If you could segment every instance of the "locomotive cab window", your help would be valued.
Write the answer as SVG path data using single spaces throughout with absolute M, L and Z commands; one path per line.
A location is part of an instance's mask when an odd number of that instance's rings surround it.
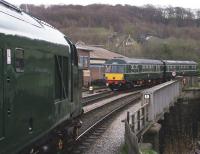
M 78 66 L 78 57 L 77 50 L 74 44 L 73 46 L 72 44 L 73 48 L 73 52 L 74 50 L 73 54 L 73 58 L 75 66 Z
M 62 100 L 67 98 L 68 96 L 68 72 L 69 74 L 68 69 L 68 59 L 67 57 L 59 56 L 55 56 L 55 100 Z
M 20 48 L 16 48 L 15 51 L 15 68 L 16 72 L 24 72 L 24 50 Z

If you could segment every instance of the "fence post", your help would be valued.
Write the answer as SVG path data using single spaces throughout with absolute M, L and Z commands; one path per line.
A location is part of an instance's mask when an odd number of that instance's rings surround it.
M 138 131 L 140 131 L 140 110 L 138 110 L 137 115 L 137 121 L 138 125 L 137 123 L 138 127 L 137 125 Z
M 145 105 L 142 109 L 142 125 L 144 128 L 145 124 Z
M 132 117 L 132 131 L 135 132 L 135 114 L 133 114 Z
M 130 118 L 130 114 L 128 110 L 127 115 L 127 121 L 129 125 Z

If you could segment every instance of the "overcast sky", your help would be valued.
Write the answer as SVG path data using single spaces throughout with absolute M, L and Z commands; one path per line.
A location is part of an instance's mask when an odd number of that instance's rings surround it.
M 113 5 L 118 4 L 126 4 L 138 6 L 142 6 L 146 4 L 152 4 L 152 5 L 165 7 L 166 6 L 178 6 L 186 8 L 199 9 L 200 7 L 200 0 L 5 0 L 13 4 L 18 5 L 23 3 L 26 4 L 34 4 L 38 5 L 43 4 L 76 4 L 85 5 L 97 3 L 100 4 L 109 4 Z

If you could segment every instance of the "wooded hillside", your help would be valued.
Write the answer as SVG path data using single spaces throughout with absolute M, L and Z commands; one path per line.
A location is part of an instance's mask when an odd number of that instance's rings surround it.
M 153 58 L 182 59 L 192 59 L 197 60 L 200 55 L 200 10 L 193 10 L 176 7 L 159 8 L 149 5 L 143 7 L 139 7 L 126 5 L 125 6 L 119 5 L 114 6 L 108 5 L 99 5 L 96 4 L 85 6 L 73 5 L 56 5 L 47 7 L 43 6 L 38 6 L 28 5 L 29 13 L 49 23 L 59 29 L 72 39 L 75 42 L 80 40 L 88 44 L 101 44 L 110 50 L 124 54 L 128 56 L 146 57 Z M 20 7 L 25 9 L 24 4 Z

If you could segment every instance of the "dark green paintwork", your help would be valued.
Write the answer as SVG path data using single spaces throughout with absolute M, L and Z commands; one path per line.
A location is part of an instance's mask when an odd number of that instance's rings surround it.
M 74 66 L 71 68 L 71 60 L 68 46 L 64 46 L 20 37 L 0 34 L 0 74 L 0 139 L 0 154 L 9 154 L 14 153 L 30 143 L 34 139 L 46 133 L 65 120 L 70 118 L 70 115 L 76 116 L 81 113 L 80 96 L 78 84 L 78 68 Z M 54 69 L 55 64 L 54 57 L 56 55 L 65 56 L 69 58 L 68 64 L 69 74 L 69 82 L 68 93 L 69 98 L 59 101 L 54 101 L 54 76 L 55 78 Z M 18 73 L 15 71 L 14 58 L 14 54 L 15 48 L 20 48 L 24 49 L 24 64 L 25 62 L 24 72 Z M 6 49 L 11 49 L 12 59 L 12 65 L 6 65 Z M 73 102 L 70 102 L 70 95 L 72 89 L 74 94 Z M 33 131 L 29 131 L 30 121 L 32 120 L 33 124 Z M 72 84 L 70 73 L 73 73 L 74 82 Z M 10 82 L 6 81 L 9 77 Z M 5 138 L 2 140 L 2 136 Z
M 2 81 L 3 75 L 3 71 L 2 56 L 2 51 L 0 48 L 0 141 L 3 139 L 4 135 L 4 121 L 5 123 L 4 119 L 5 121 L 4 116 L 4 108 L 3 104 L 4 106 L 3 101 L 3 79 Z
M 141 80 L 156 79 L 161 79 L 163 75 L 161 74 L 163 73 L 156 73 L 150 72 L 148 73 L 140 73 L 128 74 L 124 74 L 125 76 L 125 80 L 128 81 L 136 81 Z

